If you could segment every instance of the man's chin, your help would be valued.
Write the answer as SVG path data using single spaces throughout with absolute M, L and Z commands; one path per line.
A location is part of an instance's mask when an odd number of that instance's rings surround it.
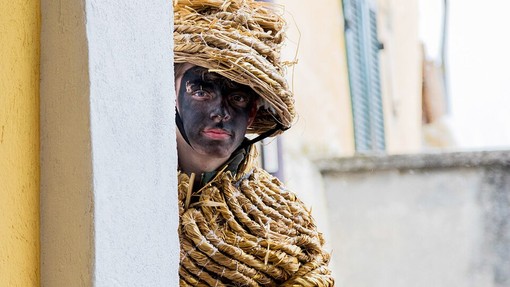
M 212 158 L 226 158 L 230 157 L 233 152 L 235 151 L 235 147 L 231 146 L 233 145 L 227 146 L 219 146 L 212 144 L 210 145 L 203 145 L 205 146 L 200 145 L 194 148 L 197 151 L 201 154 L 204 155 L 208 156 Z

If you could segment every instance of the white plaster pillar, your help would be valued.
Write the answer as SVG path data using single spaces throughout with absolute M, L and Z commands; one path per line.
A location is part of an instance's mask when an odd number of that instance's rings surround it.
M 41 56 L 41 286 L 178 286 L 179 245 L 177 231 L 178 220 L 177 199 L 177 159 L 174 128 L 173 31 L 172 0 L 147 1 L 121 0 L 102 1 L 98 0 L 41 0 L 42 13 Z

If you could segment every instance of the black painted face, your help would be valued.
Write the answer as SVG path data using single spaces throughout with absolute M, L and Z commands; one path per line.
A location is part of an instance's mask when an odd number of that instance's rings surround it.
M 211 73 L 206 69 L 198 66 L 194 66 L 186 71 L 181 79 L 178 97 L 178 109 L 183 122 L 184 130 L 192 147 L 200 153 L 215 157 L 229 157 L 242 142 L 248 126 L 254 115 L 254 106 L 256 94 L 251 88 L 234 82 L 216 73 Z

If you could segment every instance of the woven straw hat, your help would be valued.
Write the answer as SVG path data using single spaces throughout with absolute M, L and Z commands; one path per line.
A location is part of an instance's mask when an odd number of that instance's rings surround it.
M 219 74 L 241 84 L 249 86 L 260 95 L 259 108 L 254 122 L 248 129 L 248 133 L 260 134 L 278 127 L 284 130 L 292 125 L 295 115 L 293 95 L 284 77 L 284 70 L 288 63 L 280 60 L 280 52 L 285 36 L 284 32 L 286 24 L 282 17 L 277 13 L 269 3 L 259 2 L 252 0 L 174 0 L 174 63 L 189 63 L 207 68 L 211 71 Z

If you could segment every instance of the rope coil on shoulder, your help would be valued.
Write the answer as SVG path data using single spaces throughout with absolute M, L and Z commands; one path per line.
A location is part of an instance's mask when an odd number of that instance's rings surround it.
M 187 175 L 181 173 L 179 183 L 179 212 L 181 219 L 180 229 L 181 247 L 181 264 L 186 271 L 180 272 L 181 279 L 191 285 L 199 282 L 205 286 L 287 286 L 326 287 L 335 286 L 330 271 L 327 267 L 330 258 L 328 253 L 323 250 L 323 240 L 309 211 L 302 202 L 283 188 L 281 182 L 264 171 L 248 164 L 245 169 L 239 171 L 241 180 L 239 188 L 234 187 L 235 181 L 231 172 L 224 172 L 199 193 L 199 202 L 215 202 L 216 204 L 203 204 L 187 210 L 183 204 L 190 183 Z M 257 155 L 253 146 L 247 160 L 252 162 Z M 261 193 L 268 194 L 264 197 L 259 197 Z M 243 175 L 252 172 L 249 177 Z M 198 275 L 197 270 L 202 270 Z

